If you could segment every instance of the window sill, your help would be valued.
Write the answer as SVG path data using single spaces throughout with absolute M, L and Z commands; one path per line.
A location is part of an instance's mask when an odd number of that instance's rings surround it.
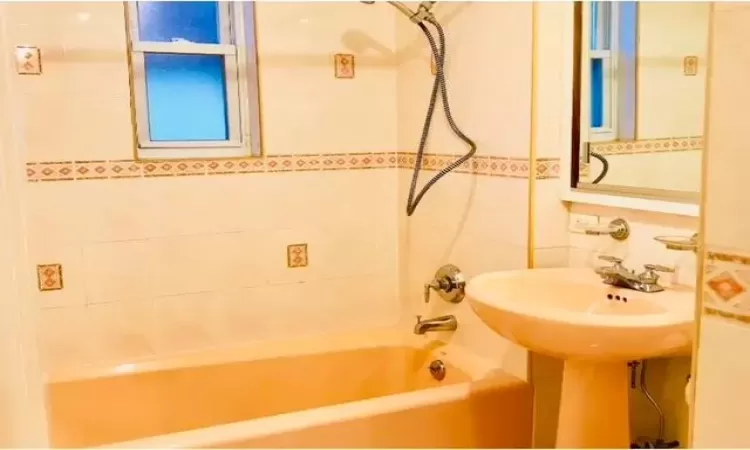
M 143 160 L 187 159 L 208 159 L 229 158 L 252 157 L 261 155 L 253 153 L 252 149 L 248 147 L 239 146 L 237 147 L 210 147 L 192 148 L 188 147 L 170 148 L 139 148 L 137 151 L 137 160 Z

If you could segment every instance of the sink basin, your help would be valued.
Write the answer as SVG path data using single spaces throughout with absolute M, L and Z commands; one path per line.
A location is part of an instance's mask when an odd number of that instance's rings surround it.
M 475 312 L 490 328 L 507 338 L 533 351 L 564 359 L 568 357 L 626 361 L 689 352 L 692 340 L 694 316 L 694 290 L 684 287 L 673 287 L 657 293 L 646 293 L 614 287 L 603 283 L 600 277 L 590 269 L 533 269 L 487 273 L 477 276 L 468 283 L 466 291 Z
M 599 276 L 591 269 L 536 269 L 485 273 L 474 278 L 466 285 L 466 294 L 474 311 L 485 324 L 502 336 L 533 351 L 565 360 L 557 442 L 557 447 L 590 448 L 629 448 L 628 403 L 628 361 L 668 355 L 689 354 L 694 332 L 695 293 L 692 288 L 674 286 L 657 293 L 644 293 L 604 284 Z

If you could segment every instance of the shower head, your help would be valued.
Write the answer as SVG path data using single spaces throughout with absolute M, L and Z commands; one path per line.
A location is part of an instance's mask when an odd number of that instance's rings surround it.
M 436 1 L 421 1 L 416 11 L 412 10 L 402 2 L 398 1 L 388 1 L 388 3 L 393 6 L 405 15 L 412 21 L 418 24 L 426 20 L 429 22 L 435 21 L 434 17 L 430 11 Z M 368 1 L 361 1 L 361 3 L 368 4 L 375 4 L 374 0 Z

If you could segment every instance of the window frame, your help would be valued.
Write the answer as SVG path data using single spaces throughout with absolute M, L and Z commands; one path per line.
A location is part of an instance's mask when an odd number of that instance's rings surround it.
M 590 76 L 593 60 L 602 59 L 602 69 L 604 73 L 604 83 L 603 108 L 606 126 L 596 127 L 591 127 L 591 107 L 586 108 L 589 113 L 586 122 L 588 129 L 589 141 L 596 142 L 617 140 L 618 134 L 618 79 L 620 78 L 618 68 L 619 29 L 619 9 L 616 2 L 609 3 L 610 13 L 608 29 L 609 36 L 603 31 L 604 27 L 599 27 L 602 33 L 597 41 L 602 42 L 608 40 L 609 49 L 591 49 L 591 36 L 593 31 L 591 26 L 593 10 L 593 2 L 585 2 L 584 6 L 588 11 L 586 26 L 589 31 L 588 37 L 585 41 L 586 57 L 586 69 L 588 74 L 587 93 L 586 97 L 590 105 L 592 95 L 591 91 L 592 87 Z M 606 1 L 600 1 L 603 5 Z M 604 18 L 604 13 L 600 18 Z
M 255 42 L 254 23 L 255 12 L 253 3 L 218 2 L 220 44 L 184 42 L 166 42 L 144 41 L 139 40 L 138 1 L 127 1 L 125 5 L 129 65 L 136 159 L 211 158 L 261 156 L 257 53 Z M 184 141 L 151 141 L 145 69 L 145 57 L 146 53 L 173 54 L 224 55 L 228 140 Z
M 631 0 L 611 3 L 611 10 L 608 39 L 610 44 L 608 49 L 591 50 L 591 25 L 592 2 L 583 2 L 581 12 L 580 92 L 580 132 L 584 142 L 604 142 L 636 139 L 637 104 L 637 57 L 638 3 Z M 592 92 L 591 67 L 593 59 L 602 59 L 605 79 L 604 105 L 607 122 L 605 127 L 591 127 L 591 102 Z M 632 29 L 623 27 L 626 21 Z M 600 41 L 605 38 L 602 34 Z

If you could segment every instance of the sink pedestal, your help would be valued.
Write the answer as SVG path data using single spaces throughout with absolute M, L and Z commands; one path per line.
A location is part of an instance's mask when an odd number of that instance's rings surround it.
M 558 448 L 629 448 L 628 367 L 626 362 L 599 361 L 576 359 L 568 359 L 564 363 L 562 388 L 556 446 Z

